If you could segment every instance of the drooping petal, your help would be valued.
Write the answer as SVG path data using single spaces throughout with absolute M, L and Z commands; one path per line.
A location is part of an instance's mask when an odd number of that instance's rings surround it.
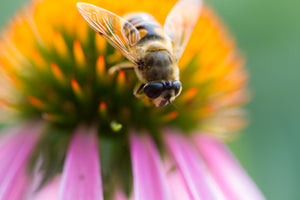
M 201 134 L 201 135 L 195 137 L 195 141 L 199 150 L 203 156 L 205 161 L 209 167 L 216 181 L 225 195 L 228 199 L 237 200 L 241 199 L 246 200 L 261 200 L 265 199 L 264 197 L 250 178 L 242 168 L 238 162 L 224 144 L 217 139 Z
M 0 149 L 0 199 L 18 200 L 23 196 L 29 180 L 26 172 L 27 168 L 27 163 L 31 153 L 42 131 L 43 126 L 39 123 L 33 124 L 30 123 L 21 128 L 16 132 L 14 133 L 9 130 L 5 133 L 0 134 L 8 134 L 3 138 L 2 136 L 3 141 L 1 142 Z
M 184 137 L 184 135 L 179 133 L 176 131 L 168 129 L 164 131 L 165 135 L 165 140 L 168 148 L 179 170 L 182 175 L 189 193 L 191 199 L 196 200 L 205 199 L 224 199 L 224 197 L 220 190 L 212 179 L 211 175 L 200 156 L 199 152 L 193 147 L 192 143 L 188 141 L 188 138 Z
M 4 188 L 1 188 L 0 200 L 1 199 L 17 200 L 22 199 L 22 198 L 26 191 L 27 186 L 29 181 L 29 178 L 26 170 L 25 167 L 21 167 L 23 168 L 15 174 L 15 177 L 11 178 L 9 185 L 9 186 L 6 187 L 9 188 L 5 191 L 4 192 Z M 2 183 L 1 185 L 0 187 L 2 187 Z
M 95 129 L 88 129 L 83 127 L 79 127 L 75 132 L 70 144 L 67 154 L 64 166 L 62 175 L 62 179 L 59 191 L 59 200 L 102 200 L 103 198 L 100 165 L 98 149 L 97 138 L 97 134 Z
M 159 154 L 152 140 L 147 134 L 139 135 L 134 131 L 131 132 L 130 138 L 131 158 L 132 162 L 134 195 L 134 200 L 166 200 L 170 199 L 169 192 L 167 184 Z

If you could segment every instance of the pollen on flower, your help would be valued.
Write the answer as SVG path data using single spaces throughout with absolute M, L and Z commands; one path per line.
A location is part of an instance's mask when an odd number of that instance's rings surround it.
M 99 111 L 102 116 L 105 116 L 107 113 L 107 107 L 105 102 L 100 102 L 99 107 Z
M 76 40 L 74 41 L 73 50 L 75 60 L 79 67 L 83 67 L 85 65 L 86 61 L 85 56 L 80 43 L 78 40 Z
M 125 82 L 126 78 L 124 70 L 120 70 L 118 74 L 118 75 L 117 79 L 119 86 L 123 86 Z
M 66 80 L 64 75 L 59 66 L 55 63 L 51 63 L 51 68 L 54 76 L 57 80 L 58 82 L 64 85 L 65 84 L 65 80 Z
M 119 132 L 122 128 L 123 127 L 122 124 L 121 124 L 116 121 L 112 121 L 110 124 L 110 126 L 113 132 Z
M 182 94 L 181 101 L 186 102 L 188 102 L 194 98 L 197 94 L 199 89 L 195 87 L 188 89 L 183 95 Z
M 105 63 L 103 55 L 99 55 L 96 62 L 96 72 L 99 78 L 100 78 L 104 75 L 105 69 Z
M 31 104 L 35 107 L 41 110 L 47 110 L 47 107 L 50 106 L 40 100 L 32 96 L 30 96 L 29 95 L 28 100 L 30 103 Z
M 177 111 L 173 111 L 171 112 L 166 114 L 162 117 L 162 121 L 167 122 L 168 122 L 176 118 L 177 116 L 178 118 L 179 112 Z
M 106 52 L 106 46 L 107 44 L 104 38 L 103 39 L 100 35 L 96 34 L 95 35 L 95 43 L 96 49 L 98 54 L 104 54 L 102 53 Z
M 39 69 L 39 70 L 44 71 L 46 70 L 46 64 L 47 66 L 46 62 L 39 52 L 36 50 L 35 49 L 32 53 L 32 59 L 34 63 Z
M 78 82 L 74 79 L 72 79 L 71 84 L 73 90 L 76 96 L 79 100 L 83 100 L 84 98 L 84 94 L 81 87 Z
M 56 49 L 58 54 L 63 58 L 66 58 L 69 54 L 67 45 L 63 37 L 60 32 L 56 31 L 53 36 L 53 44 L 55 48 Z

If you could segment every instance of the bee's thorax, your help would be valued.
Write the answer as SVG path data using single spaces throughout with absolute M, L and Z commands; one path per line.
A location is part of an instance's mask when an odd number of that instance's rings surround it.
M 174 58 L 167 49 L 156 49 L 150 48 L 145 51 L 145 52 L 142 58 L 142 61 L 143 65 L 138 68 L 136 72 L 142 82 L 149 82 L 161 80 L 178 80 L 178 69 L 177 64 Z

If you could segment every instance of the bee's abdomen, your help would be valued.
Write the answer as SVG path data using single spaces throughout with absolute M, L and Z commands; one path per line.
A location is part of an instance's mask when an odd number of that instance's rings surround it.
M 124 18 L 134 26 L 139 32 L 141 36 L 140 44 L 141 43 L 142 43 L 149 40 L 163 40 L 165 39 L 164 32 L 161 25 L 155 20 L 155 18 L 150 15 L 146 13 L 130 13 L 124 16 Z M 132 33 L 129 31 L 128 30 L 126 34 L 127 36 Z

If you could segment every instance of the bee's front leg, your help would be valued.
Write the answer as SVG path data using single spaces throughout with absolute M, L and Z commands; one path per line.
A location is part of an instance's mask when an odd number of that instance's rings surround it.
M 113 74 L 117 71 L 122 70 L 132 70 L 137 66 L 131 62 L 123 62 L 121 63 L 110 68 L 109 68 L 108 72 L 109 74 Z
M 141 98 L 145 96 L 143 94 L 139 94 L 144 87 L 146 85 L 142 83 L 134 90 L 134 94 L 137 98 Z

